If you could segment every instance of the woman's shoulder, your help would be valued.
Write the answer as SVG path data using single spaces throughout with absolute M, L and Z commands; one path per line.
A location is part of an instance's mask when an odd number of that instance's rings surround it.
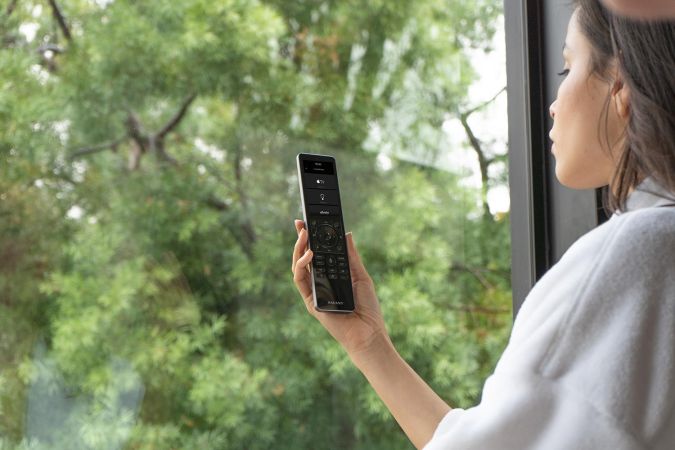
M 617 308 L 621 302 L 632 303 L 628 298 L 638 295 L 650 296 L 648 290 L 652 287 L 646 280 L 667 277 L 675 278 L 675 208 L 644 208 L 639 210 L 613 215 L 611 219 L 580 237 L 534 286 L 523 303 L 517 316 L 511 338 L 514 343 L 524 342 L 534 335 L 542 336 L 544 327 L 550 328 L 550 335 L 558 333 L 557 328 L 571 326 L 575 320 L 584 321 L 593 317 L 594 309 L 600 307 Z M 633 292 L 626 286 L 641 287 L 639 292 Z
M 614 225 L 606 238 L 610 241 L 604 246 L 606 255 L 605 263 L 614 266 L 637 258 L 644 263 L 649 263 L 650 267 L 662 257 L 671 260 L 675 257 L 675 207 L 651 207 L 623 213 L 613 217 Z M 668 270 L 675 270 L 675 266 L 670 266 Z
M 617 278 L 650 270 L 660 264 L 662 260 L 672 261 L 675 256 L 675 207 L 648 207 L 613 215 L 610 220 L 591 230 L 576 241 L 540 281 L 543 285 L 557 284 L 573 275 L 577 280 L 577 290 L 584 284 L 603 283 Z M 673 273 L 675 268 L 675 264 L 667 268 L 666 273 Z
M 539 368 L 541 375 L 555 379 L 589 399 L 597 410 L 630 426 L 643 425 L 643 418 L 651 414 L 665 414 L 675 398 L 675 342 L 672 338 L 675 333 L 675 214 L 675 208 L 658 207 L 641 209 L 612 217 L 602 251 L 598 253 L 584 281 L 579 284 L 571 306 L 563 320 L 558 323 L 558 332 Z M 639 434 L 646 436 L 650 434 L 647 429 L 639 429 Z

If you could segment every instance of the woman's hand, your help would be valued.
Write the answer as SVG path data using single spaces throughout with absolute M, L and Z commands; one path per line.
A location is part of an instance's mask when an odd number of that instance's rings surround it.
M 421 448 L 429 441 L 442 418 L 446 415 L 450 408 L 399 355 L 389 338 L 376 296 L 373 282 L 365 268 L 356 249 L 351 232 L 346 234 L 350 270 L 355 301 L 355 312 L 348 314 L 324 312 L 314 310 L 309 264 L 313 256 L 311 250 L 307 250 L 308 237 L 302 220 L 295 220 L 295 227 L 299 234 L 294 250 L 292 267 L 295 283 L 304 300 L 306 308 L 347 351 L 352 361 L 368 380 L 412 442 L 417 448 Z
M 302 220 L 295 219 L 295 225 L 298 236 L 293 252 L 292 269 L 294 276 L 294 282 L 303 299 L 308 312 L 318 320 L 328 331 L 345 349 L 352 359 L 362 356 L 375 349 L 374 347 L 383 343 L 391 344 L 386 328 L 375 291 L 372 279 L 367 272 L 356 249 L 351 232 L 346 234 L 349 264 L 355 303 L 355 312 L 347 314 L 342 314 L 318 311 L 314 309 L 309 265 L 314 254 L 308 247 L 308 235 Z

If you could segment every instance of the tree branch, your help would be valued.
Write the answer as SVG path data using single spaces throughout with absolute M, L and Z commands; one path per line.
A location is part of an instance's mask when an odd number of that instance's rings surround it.
M 42 45 L 38 47 L 37 52 L 41 54 L 42 54 L 48 51 L 51 51 L 56 54 L 61 54 L 65 50 L 61 47 L 55 44 L 49 43 Z
M 165 136 L 178 126 L 184 117 L 189 107 L 196 97 L 196 93 L 191 93 L 184 101 L 181 107 L 173 117 L 157 132 L 155 136 L 157 140 L 161 140 L 165 138 Z
M 506 91 L 507 87 L 505 86 L 504 86 L 495 94 L 489 99 L 483 102 L 464 112 L 463 115 L 469 116 L 475 112 L 483 108 L 493 102 L 501 93 Z
M 161 160 L 169 163 L 173 165 L 177 165 L 178 161 L 166 152 L 163 140 L 154 141 L 154 136 L 150 138 L 151 145 L 150 149 L 153 149 L 157 157 Z
M 54 17 L 58 23 L 64 35 L 67 40 L 72 40 L 72 36 L 69 28 L 62 13 L 55 0 L 49 0 L 49 3 L 52 9 L 52 12 Z
M 486 218 L 490 216 L 489 206 L 487 201 L 488 185 L 488 166 L 487 159 L 483 150 L 481 143 L 475 135 L 468 122 L 468 117 L 465 113 L 460 116 L 460 121 L 466 133 L 472 148 L 477 155 L 481 177 L 481 200 L 483 208 L 483 213 Z
M 485 289 L 493 289 L 494 285 L 487 280 L 487 279 L 478 269 L 469 267 L 464 264 L 460 262 L 454 262 L 449 269 L 452 271 L 463 271 L 469 273 L 475 277 L 481 284 Z
M 498 154 L 487 160 L 486 162 L 488 166 L 494 163 L 501 162 L 507 162 L 508 160 L 508 154 Z
M 6 16 L 9 17 L 13 12 L 16 6 L 18 0 L 11 0 L 7 6 L 6 11 Z
M 482 187 L 481 197 L 484 217 L 490 218 L 491 216 L 487 200 L 488 186 L 488 167 L 490 163 L 483 150 L 481 142 L 475 135 L 468 122 L 469 116 L 475 112 L 483 108 L 494 101 L 500 94 L 506 90 L 506 85 L 489 99 L 481 103 L 466 111 L 459 114 L 459 119 L 466 133 L 472 148 L 475 152 L 478 158 L 479 166 L 481 175 Z
M 214 197 L 210 197 L 205 200 L 206 205 L 218 211 L 225 211 L 229 209 L 230 208 L 228 204 L 222 200 L 218 199 Z
M 483 273 L 492 274 L 501 278 L 508 282 L 510 281 L 510 272 L 506 270 L 492 269 L 485 267 L 470 267 L 463 263 L 455 260 L 448 269 L 452 272 L 460 272 L 458 271 L 466 272 L 472 275 L 487 289 L 494 288 L 495 286 L 487 280 Z
M 38 47 L 37 51 L 40 56 L 42 64 L 46 67 L 49 72 L 53 73 L 57 71 L 56 59 L 53 57 L 57 54 L 63 53 L 63 48 L 55 44 L 44 44 Z M 48 56 L 47 52 L 52 52 L 54 55 Z
M 133 111 L 129 111 L 127 117 L 125 125 L 126 127 L 128 136 L 137 142 L 141 148 L 144 153 L 147 149 L 147 139 L 144 135 L 140 121 L 136 115 Z
M 253 259 L 253 246 L 257 240 L 257 236 L 254 228 L 248 216 L 249 204 L 247 193 L 243 185 L 243 176 L 241 164 L 243 150 L 239 140 L 234 149 L 234 159 L 233 163 L 235 175 L 236 190 L 244 213 L 240 225 L 245 238 L 241 240 L 242 247 L 249 259 Z
M 165 151 L 164 138 L 179 125 L 185 116 L 189 107 L 196 97 L 195 92 L 186 98 L 177 112 L 156 134 L 149 134 L 143 130 L 140 120 L 133 111 L 129 111 L 125 123 L 126 130 L 126 135 L 116 140 L 76 150 L 69 155 L 69 159 L 74 159 L 78 157 L 95 153 L 110 149 L 115 150 L 118 145 L 126 140 L 130 139 L 134 142 L 130 150 L 128 168 L 133 171 L 139 167 L 142 155 L 149 151 L 155 153 L 158 159 L 165 161 L 176 166 L 177 160 Z M 44 46 L 43 51 L 56 49 Z
M 81 148 L 72 152 L 67 158 L 71 160 L 83 156 L 107 150 L 115 151 L 117 146 L 123 142 L 128 138 L 125 136 L 115 140 L 92 146 L 88 147 Z

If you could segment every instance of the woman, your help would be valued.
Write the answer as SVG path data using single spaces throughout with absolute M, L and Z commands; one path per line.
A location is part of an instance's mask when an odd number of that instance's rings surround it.
M 614 212 L 610 220 L 580 238 L 531 290 L 515 321 L 508 345 L 484 387 L 480 404 L 470 409 L 451 409 L 398 354 L 388 337 L 372 281 L 358 254 L 351 233 L 346 233 L 357 309 L 350 316 L 314 312 L 308 268 L 312 255 L 302 221 L 295 220 L 298 236 L 293 255 L 294 280 L 308 310 L 346 350 L 418 449 L 600 449 L 675 448 L 675 207 L 675 174 L 675 24 L 671 22 L 638 23 L 612 16 L 595 0 L 580 0 L 570 20 L 563 53 L 564 65 L 557 97 L 549 109 L 554 124 L 550 133 L 558 180 L 568 187 L 583 189 L 607 186 L 608 208 Z

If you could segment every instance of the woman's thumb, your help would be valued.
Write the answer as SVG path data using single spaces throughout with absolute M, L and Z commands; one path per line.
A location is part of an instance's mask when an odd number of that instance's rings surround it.
M 365 267 L 362 262 L 359 254 L 356 248 L 353 237 L 352 233 L 351 231 L 346 233 L 347 244 L 348 248 L 348 253 L 349 263 L 352 274 L 353 281 L 356 281 L 360 279 L 365 279 L 369 276 Z

